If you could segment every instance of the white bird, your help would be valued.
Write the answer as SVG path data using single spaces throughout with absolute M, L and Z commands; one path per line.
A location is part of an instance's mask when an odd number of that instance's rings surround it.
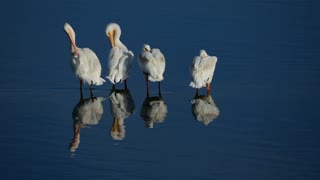
M 216 65 L 217 61 L 217 57 L 215 56 L 209 56 L 204 49 L 200 51 L 200 56 L 196 56 L 193 60 L 193 61 L 190 67 L 191 79 L 190 85 L 191 87 L 196 88 L 196 97 L 198 94 L 199 88 L 206 87 L 207 93 L 208 94 L 210 94 L 210 85 L 212 80 Z
M 109 73 L 106 77 L 113 85 L 113 89 L 115 89 L 115 83 L 118 83 L 124 81 L 125 85 L 125 88 L 127 88 L 127 79 L 129 75 L 128 75 L 132 64 L 134 55 L 132 51 L 129 51 L 125 45 L 120 41 L 121 31 L 121 29 L 119 25 L 115 23 L 111 23 L 107 25 L 106 29 L 106 33 L 110 41 L 111 47 L 112 47 L 109 53 L 108 66 L 108 73 Z
M 139 57 L 138 63 L 145 76 L 147 92 L 147 96 L 149 96 L 149 80 L 153 82 L 158 82 L 158 88 L 159 96 L 161 96 L 160 82 L 164 79 L 163 74 L 165 70 L 166 61 L 164 56 L 159 49 L 153 48 L 152 51 L 150 47 L 148 44 L 144 44 L 142 50 L 142 51 Z
M 81 97 L 83 97 L 82 94 L 82 86 L 83 82 L 89 85 L 90 87 L 90 93 L 92 97 L 92 90 L 91 88 L 92 84 L 97 85 L 102 85 L 105 80 L 100 77 L 101 75 L 101 70 L 102 70 L 100 62 L 97 56 L 91 49 L 87 48 L 78 48 L 76 44 L 75 37 L 75 33 L 72 27 L 67 23 L 64 24 L 64 29 L 68 36 L 70 40 L 71 44 L 71 64 L 73 71 L 80 80 L 80 87 Z

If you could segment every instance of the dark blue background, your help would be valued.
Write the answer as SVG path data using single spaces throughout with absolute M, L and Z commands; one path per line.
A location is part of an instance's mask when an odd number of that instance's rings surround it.
M 239 1 L 231 0 L 219 1 L 201 0 L 188 2 L 172 1 L 94 1 L 90 0 L 20 1 L 14 0 L 3 2 L 0 8 L 0 21 L 1 57 L 0 73 L 1 77 L 0 90 L 2 122 L 0 129 L 1 179 L 142 179 L 320 179 L 319 151 L 319 113 L 320 68 L 318 6 L 316 1 L 287 0 Z M 72 110 L 79 100 L 78 81 L 71 71 L 69 51 L 70 45 L 63 28 L 65 22 L 71 23 L 76 33 L 78 47 L 88 47 L 95 51 L 103 65 L 102 76 L 106 75 L 106 62 L 110 48 L 105 32 L 106 25 L 110 22 L 118 22 L 122 28 L 122 41 L 135 55 L 135 62 L 128 81 L 130 90 L 136 105 L 136 113 L 125 120 L 126 132 L 126 140 L 118 142 L 111 139 L 109 131 L 113 122 L 108 100 L 103 102 L 104 114 L 98 125 L 81 130 L 81 142 L 75 155 L 70 155 L 68 147 L 73 135 Z M 168 107 L 168 115 L 164 123 L 154 125 L 154 129 L 145 129 L 140 112 L 145 93 L 145 86 L 142 74 L 136 62 L 142 46 L 144 42 L 161 49 L 166 58 L 167 64 L 163 86 L 163 95 Z M 195 90 L 189 87 L 189 66 L 194 56 L 199 53 L 200 49 L 205 49 L 209 55 L 215 55 L 219 58 L 212 84 L 213 97 L 220 111 L 220 116 L 208 126 L 195 121 L 191 112 L 191 103 Z M 109 82 L 94 89 L 95 96 L 108 97 L 111 85 Z M 151 93 L 156 94 L 156 84 L 151 84 Z M 88 97 L 89 93 L 86 88 L 83 93 Z

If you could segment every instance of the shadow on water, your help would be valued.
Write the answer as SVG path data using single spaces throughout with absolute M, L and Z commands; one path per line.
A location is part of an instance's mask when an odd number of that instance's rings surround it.
M 195 119 L 196 120 L 203 123 L 204 125 L 208 125 L 209 124 L 220 115 L 220 111 L 216 105 L 213 98 L 212 98 L 211 94 L 206 94 L 208 95 L 196 95 L 192 101 L 191 99 L 191 105 L 192 103 L 191 109 L 192 107 L 192 113 Z
M 103 107 L 102 102 L 106 99 L 103 97 L 97 97 L 91 98 L 92 97 L 84 99 L 82 97 L 74 108 L 72 113 L 73 121 L 73 129 L 74 135 L 71 143 L 69 149 L 71 153 L 73 153 L 78 149 L 80 141 L 80 132 L 81 128 L 87 127 L 90 126 L 97 125 L 102 117 L 103 113 Z
M 159 92 L 159 96 L 154 96 L 150 97 L 147 95 L 143 102 L 140 113 L 140 115 L 145 122 L 146 128 L 153 128 L 153 124 L 156 123 L 160 123 L 164 122 L 168 112 L 167 106 L 165 101 Z
M 124 123 L 125 124 L 124 120 L 134 114 L 135 110 L 135 104 L 129 89 L 113 89 L 110 93 L 109 98 L 111 114 L 112 114 L 114 118 L 112 127 L 110 131 L 110 134 L 113 140 L 122 140 L 125 138 L 126 134 L 125 127 Z

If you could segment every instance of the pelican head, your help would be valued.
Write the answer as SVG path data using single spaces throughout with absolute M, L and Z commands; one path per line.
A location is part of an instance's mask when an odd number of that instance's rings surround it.
M 73 28 L 67 23 L 65 23 L 64 26 L 64 30 L 68 33 L 70 30 L 73 31 Z
M 71 44 L 73 48 L 72 48 L 75 53 L 79 56 L 78 48 L 77 47 L 75 41 L 75 33 L 72 27 L 67 23 L 64 24 L 64 29 L 68 36 L 70 40 Z
M 151 51 L 151 47 L 147 44 L 144 44 L 143 46 L 143 50 L 146 51 L 150 52 Z
M 208 56 L 208 55 L 205 50 L 201 49 L 203 50 L 200 50 L 200 55 L 201 57 L 205 57 Z
M 109 23 L 106 28 L 106 34 L 110 41 L 111 46 L 114 47 L 115 45 L 115 41 L 118 40 L 119 40 L 121 33 L 121 29 L 119 25 L 115 23 Z

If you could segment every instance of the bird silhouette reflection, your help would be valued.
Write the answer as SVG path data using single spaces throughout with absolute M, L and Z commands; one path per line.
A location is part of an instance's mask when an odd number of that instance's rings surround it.
M 219 116 L 220 112 L 213 99 L 210 93 L 206 95 L 196 95 L 192 101 L 191 100 L 192 108 L 192 113 L 194 117 L 197 121 L 201 122 L 206 125 L 207 125 L 210 123 Z
M 147 94 L 146 98 L 145 98 L 141 108 L 140 115 L 145 122 L 146 129 L 147 128 L 153 128 L 154 123 L 163 123 L 167 115 L 168 111 L 166 103 L 161 95 L 160 90 L 159 92 L 159 96 L 155 96 L 151 97 Z
M 124 120 L 126 119 L 133 114 L 134 114 L 135 110 L 135 106 L 134 101 L 131 95 L 130 90 L 126 88 L 126 89 L 119 90 L 115 89 L 111 91 L 109 97 L 111 112 L 114 118 L 112 127 L 110 131 L 110 134 L 113 140 L 122 140 L 124 139 L 126 134 Z
M 72 113 L 73 121 L 73 130 L 74 134 L 73 139 L 70 145 L 69 149 L 72 153 L 76 151 L 79 145 L 80 141 L 80 132 L 81 128 L 88 126 L 97 125 L 99 122 L 103 114 L 103 107 L 102 102 L 106 99 L 102 97 L 98 97 L 90 98 L 92 97 L 85 99 L 81 98 L 77 104 L 74 108 Z

